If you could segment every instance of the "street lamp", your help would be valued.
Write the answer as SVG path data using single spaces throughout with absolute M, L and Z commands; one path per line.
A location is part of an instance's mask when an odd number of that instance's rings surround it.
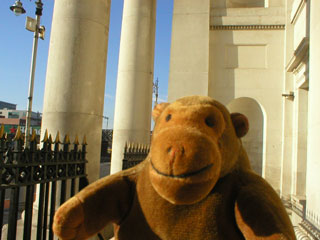
M 25 132 L 25 146 L 30 145 L 28 140 L 30 132 L 30 126 L 32 111 L 32 104 L 33 94 L 34 82 L 35 72 L 38 41 L 39 36 L 44 41 L 45 26 L 40 26 L 40 17 L 42 16 L 43 4 L 40 0 L 35 1 L 36 7 L 36 19 L 30 18 L 32 17 L 27 17 L 26 22 L 26 29 L 30 31 L 34 32 L 33 47 L 32 52 L 30 72 L 29 85 L 28 101 L 26 121 Z M 10 8 L 17 16 L 26 12 L 22 6 L 21 0 L 17 0 Z
M 26 12 L 24 8 L 22 6 L 22 2 L 21 4 L 20 0 L 17 0 L 11 7 L 10 5 L 10 10 L 12 10 L 16 16 L 18 16 L 25 13 Z

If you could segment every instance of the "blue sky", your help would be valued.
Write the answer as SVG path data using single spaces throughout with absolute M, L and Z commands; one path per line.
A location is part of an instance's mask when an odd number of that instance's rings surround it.
M 4 101 L 17 104 L 17 109 L 22 110 L 27 108 L 27 103 L 29 79 L 33 34 L 25 29 L 25 21 L 27 15 L 34 18 L 35 6 L 34 0 L 21 0 L 26 11 L 26 15 L 16 16 L 11 12 L 9 8 L 14 2 L 14 0 L 0 0 L 0 101 Z M 167 96 L 171 35 L 171 31 L 173 4 L 173 0 L 157 0 L 157 12 L 156 35 L 155 58 L 154 77 L 159 79 L 159 95 L 160 101 L 167 101 Z M 111 7 L 109 40 L 106 83 L 105 92 L 104 115 L 109 117 L 108 128 L 112 128 L 113 124 L 114 105 L 118 64 L 118 59 L 122 18 L 123 0 L 111 0 Z M 43 0 L 44 6 L 43 15 L 40 23 L 46 27 L 46 33 L 45 40 L 39 40 L 34 88 L 33 107 L 33 111 L 38 112 L 42 112 L 47 60 L 48 54 L 54 0 Z M 105 119 L 103 128 L 105 128 L 107 123 Z

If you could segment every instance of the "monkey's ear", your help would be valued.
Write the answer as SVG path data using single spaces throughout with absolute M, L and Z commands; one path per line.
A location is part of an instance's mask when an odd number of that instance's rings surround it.
M 157 104 L 154 108 L 152 112 L 152 116 L 154 121 L 156 121 L 163 111 L 168 105 L 171 105 L 168 103 L 159 103 L 161 104 Z
M 237 137 L 239 137 L 240 138 L 246 135 L 249 130 L 249 124 L 248 120 L 246 116 L 240 113 L 231 113 L 231 118 Z

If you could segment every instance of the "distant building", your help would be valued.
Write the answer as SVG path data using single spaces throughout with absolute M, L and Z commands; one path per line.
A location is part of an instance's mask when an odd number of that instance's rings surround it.
M 5 128 L 5 132 L 9 134 L 15 134 L 17 128 L 20 126 L 22 132 L 26 131 L 25 130 L 26 119 L 27 111 L 25 110 L 16 110 L 16 104 L 9 103 L 1 101 L 0 102 L 0 125 L 3 124 Z M 37 135 L 40 135 L 40 131 L 42 116 L 42 114 L 38 112 L 32 112 L 31 117 L 31 129 L 35 129 Z
M 2 101 L 0 101 L 0 110 L 3 109 L 8 109 L 15 110 L 16 108 L 16 104 L 9 103 Z

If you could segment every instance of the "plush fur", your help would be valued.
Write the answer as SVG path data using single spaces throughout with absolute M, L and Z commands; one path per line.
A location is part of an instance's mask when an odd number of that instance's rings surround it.
M 153 134 L 150 153 L 145 161 L 135 167 L 104 178 L 90 185 L 62 205 L 55 214 L 53 230 L 61 239 L 85 239 L 101 230 L 105 225 L 112 222 L 114 226 L 116 239 L 225 239 L 295 239 L 293 228 L 279 197 L 267 182 L 251 170 L 248 158 L 240 139 L 248 132 L 248 122 L 245 116 L 238 113 L 230 114 L 222 104 L 208 97 L 193 96 L 182 98 L 171 104 L 166 103 L 157 105 L 153 112 L 153 117 L 156 123 Z

